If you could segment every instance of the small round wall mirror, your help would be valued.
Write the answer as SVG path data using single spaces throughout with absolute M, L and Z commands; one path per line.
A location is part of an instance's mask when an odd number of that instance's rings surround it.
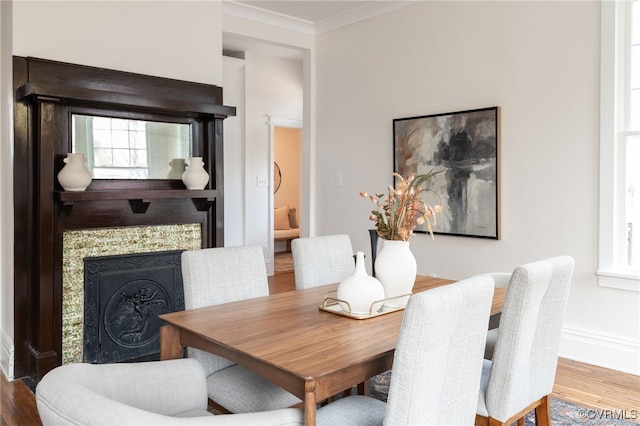
M 279 167 L 277 163 L 274 162 L 274 192 L 275 194 L 278 190 L 281 184 L 281 172 Z

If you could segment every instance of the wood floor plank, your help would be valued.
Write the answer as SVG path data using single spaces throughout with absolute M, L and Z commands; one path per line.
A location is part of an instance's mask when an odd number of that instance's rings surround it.
M 558 362 L 558 366 L 553 394 L 560 399 L 589 408 L 602 409 L 636 411 L 640 416 L 640 376 L 620 372 L 571 360 L 560 358 Z
M 0 393 L 1 397 L 0 410 L 1 425 L 14 426 L 39 426 L 42 424 L 38 415 L 34 395 L 27 385 L 22 380 L 18 380 L 9 382 L 6 376 L 2 372 L 0 382 Z

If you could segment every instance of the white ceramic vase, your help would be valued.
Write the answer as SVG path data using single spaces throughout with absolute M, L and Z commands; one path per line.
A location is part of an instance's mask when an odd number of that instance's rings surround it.
M 66 158 L 63 159 L 65 166 L 60 171 L 57 176 L 59 182 L 65 191 L 83 191 L 88 187 L 92 180 L 92 176 L 86 165 L 86 159 L 84 154 L 80 153 L 68 153 Z
M 416 260 L 410 249 L 409 241 L 387 240 L 382 240 L 382 245 L 380 253 L 376 256 L 375 265 L 376 277 L 382 284 L 385 294 L 385 299 L 392 299 L 385 301 L 384 308 L 402 308 L 406 306 L 409 297 L 398 297 L 404 295 L 411 294 L 415 282 L 417 271 L 417 265 Z
M 182 180 L 186 187 L 191 190 L 200 190 L 204 189 L 209 181 L 209 175 L 204 168 L 202 157 L 190 157 L 187 163 L 188 165 L 185 171 L 182 175 Z
M 375 313 L 381 308 L 382 302 L 378 304 L 373 303 L 384 299 L 384 290 L 381 283 L 375 278 L 368 275 L 365 268 L 364 256 L 364 252 L 357 252 L 355 270 L 354 274 L 342 280 L 338 286 L 337 293 L 337 298 L 348 303 L 339 303 L 344 311 L 357 315 L 367 315 Z

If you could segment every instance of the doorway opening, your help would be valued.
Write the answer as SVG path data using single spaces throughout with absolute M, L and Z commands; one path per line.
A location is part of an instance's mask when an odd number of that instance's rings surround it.
M 274 273 L 292 271 L 291 250 L 291 240 L 300 237 L 301 195 L 302 134 L 302 125 L 294 120 L 289 122 L 272 123 L 273 175 L 273 206 L 274 216 L 273 220 L 274 260 Z

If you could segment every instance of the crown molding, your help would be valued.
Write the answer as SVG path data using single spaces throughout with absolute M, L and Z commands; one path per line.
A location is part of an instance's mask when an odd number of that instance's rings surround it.
M 306 34 L 311 35 L 315 35 L 314 25 L 312 22 L 259 8 L 246 4 L 238 3 L 232 0 L 224 0 L 222 3 L 222 14 L 245 19 Z
M 418 2 L 419 0 L 399 0 L 397 1 L 377 1 L 374 3 L 370 3 L 335 16 L 318 22 L 314 24 L 315 35 L 321 34 L 330 31 L 361 21 L 380 15 L 387 13 Z
M 222 12 L 227 15 L 250 20 L 273 26 L 314 36 L 379 15 L 416 3 L 421 0 L 376 1 L 320 21 L 313 23 L 313 22 L 270 11 L 246 4 L 237 2 L 233 0 L 224 0 L 222 3 Z

